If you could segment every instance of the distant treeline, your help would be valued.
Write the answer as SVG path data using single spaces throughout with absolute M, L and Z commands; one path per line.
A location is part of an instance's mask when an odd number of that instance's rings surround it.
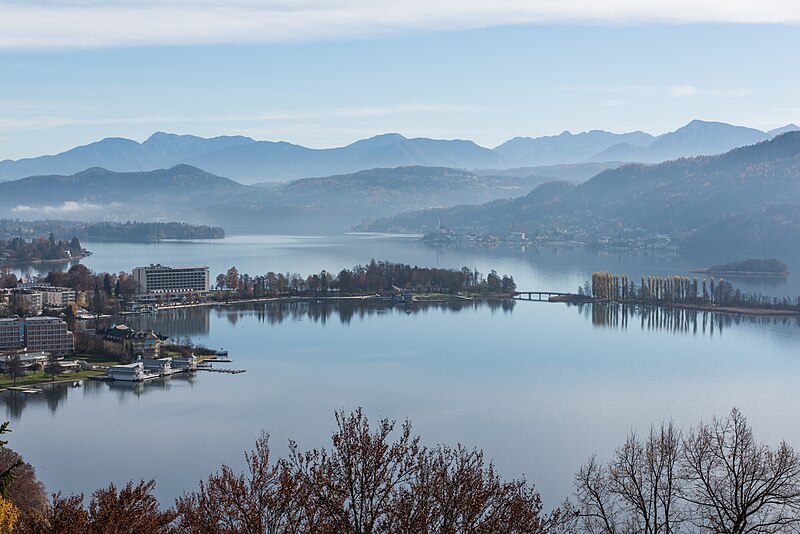
M 48 220 L 42 221 L 27 221 L 7 219 L 1 219 L 0 224 L 0 235 L 17 236 L 53 234 L 57 236 L 75 236 L 86 239 L 126 241 L 140 242 L 145 241 L 156 241 L 166 239 L 220 239 L 225 237 L 224 228 L 178 222 L 145 222 L 129 221 L 124 223 L 116 222 L 84 222 Z
M 82 247 L 78 238 L 74 237 L 70 240 L 56 240 L 51 232 L 49 237 L 40 237 L 30 240 L 17 237 L 9 240 L 0 240 L 0 263 L 33 261 L 38 260 L 53 260 L 66 259 L 80 255 L 82 251 Z
M 674 303 L 742 307 L 800 310 L 800 297 L 794 298 L 787 297 L 779 298 L 753 292 L 745 293 L 734 287 L 732 283 L 721 278 L 717 282 L 712 274 L 708 280 L 704 277 L 700 282 L 697 277 L 692 278 L 683 276 L 642 276 L 639 286 L 626 275 L 615 274 L 604 272 L 594 272 L 590 286 L 588 280 L 585 285 L 577 290 L 579 295 L 620 302 L 636 302 L 662 304 L 670 304 Z
M 102 222 L 85 224 L 86 234 L 89 239 L 104 239 L 124 241 L 156 241 L 166 239 L 220 239 L 225 237 L 224 228 L 176 222 L 159 223 L 145 222 L 133 222 L 119 223 Z
M 434 292 L 455 293 L 463 291 L 482 293 L 513 293 L 517 288 L 512 276 L 500 276 L 493 270 L 486 275 L 467 267 L 460 269 L 425 268 L 399 263 L 372 260 L 367 266 L 358 265 L 350 269 L 343 269 L 336 275 L 323 270 L 318 274 L 303 276 L 297 273 L 287 274 L 270 272 L 264 275 L 253 276 L 239 273 L 235 267 L 231 267 L 226 273 L 218 275 L 216 279 L 217 289 L 229 291 L 241 297 L 251 297 L 337 293 L 342 295 L 359 294 L 374 294 L 381 291 L 395 288 Z
M 747 259 L 749 260 L 738 261 L 717 265 L 697 272 L 726 273 L 745 273 L 788 274 L 788 269 L 786 264 L 777 259 Z

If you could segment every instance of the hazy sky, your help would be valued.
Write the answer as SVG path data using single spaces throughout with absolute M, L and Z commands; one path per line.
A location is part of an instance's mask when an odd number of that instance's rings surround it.
M 0 0 L 0 160 L 50 153 L 112 135 L 142 140 L 156 130 L 203 135 L 237 134 L 320 147 L 340 145 L 383 132 L 442 138 L 469 138 L 490 148 L 511 137 L 599 129 L 660 133 L 677 128 L 694 118 L 723 121 L 766 129 L 800 120 L 800 3 L 796 0 L 527 0 L 240 0 L 236 1 L 142 0 Z

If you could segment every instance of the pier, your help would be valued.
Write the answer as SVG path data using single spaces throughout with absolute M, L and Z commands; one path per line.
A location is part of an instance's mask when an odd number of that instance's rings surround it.
M 517 300 L 548 302 L 554 297 L 559 297 L 563 298 L 572 296 L 572 294 L 564 292 L 544 291 L 516 291 L 513 298 Z

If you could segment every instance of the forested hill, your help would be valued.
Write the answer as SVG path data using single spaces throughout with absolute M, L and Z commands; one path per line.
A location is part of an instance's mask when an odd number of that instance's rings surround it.
M 9 182 L 0 182 L 0 207 L 23 205 L 51 204 L 69 201 L 91 204 L 96 203 L 111 204 L 141 203 L 179 198 L 183 200 L 201 195 L 226 195 L 246 190 L 247 186 L 209 173 L 188 165 L 179 165 L 172 168 L 152 171 L 119 173 L 100 168 L 91 168 L 69 176 L 59 175 L 33 176 Z
M 686 158 L 651 166 L 632 164 L 606 171 L 578 186 L 547 184 L 541 186 L 525 197 L 507 202 L 406 214 L 376 222 L 367 228 L 373 230 L 400 229 L 417 230 L 437 219 L 449 226 L 482 226 L 486 231 L 500 233 L 514 230 L 533 231 L 539 226 L 557 219 L 582 225 L 587 228 L 602 224 L 645 229 L 653 232 L 668 233 L 688 247 L 736 246 L 754 248 L 767 248 L 800 243 L 800 132 L 790 132 L 756 145 L 736 149 L 719 156 Z
M 511 198 L 525 193 L 549 178 L 538 176 L 489 176 L 443 167 L 402 167 L 390 169 L 373 169 L 350 174 L 304 179 L 268 187 L 247 186 L 184 164 L 165 170 L 129 173 L 117 173 L 102 169 L 92 169 L 70 176 L 37 176 L 0 184 L 0 209 L 17 219 L 76 219 L 84 221 L 176 220 L 221 226 L 232 232 L 291 232 L 346 231 L 364 218 L 376 218 L 408 210 L 484 202 L 499 198 Z M 114 228 L 114 233 L 127 232 L 126 228 Z

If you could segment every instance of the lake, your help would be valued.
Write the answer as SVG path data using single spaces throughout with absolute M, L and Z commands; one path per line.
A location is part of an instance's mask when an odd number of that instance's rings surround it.
M 702 251 L 679 253 L 633 251 L 629 252 L 613 252 L 581 247 L 539 247 L 505 246 L 494 248 L 444 248 L 423 243 L 417 235 L 355 234 L 328 236 L 278 236 L 272 235 L 230 236 L 220 240 L 165 241 L 152 243 L 84 242 L 84 246 L 94 253 L 81 262 L 96 272 L 129 272 L 135 267 L 152 263 L 168 265 L 209 265 L 212 280 L 235 264 L 240 273 L 261 274 L 268 272 L 297 272 L 306 275 L 324 270 L 335 273 L 358 264 L 367 264 L 372 259 L 406 263 L 422 266 L 457 268 L 467 266 L 485 273 L 494 268 L 500 274 L 512 274 L 521 290 L 574 291 L 597 270 L 629 275 L 638 285 L 641 275 L 679 275 L 694 276 L 690 270 L 748 258 L 752 255 L 735 251 L 723 253 Z M 754 291 L 780 297 L 800 295 L 800 275 L 796 274 L 785 278 L 752 279 L 746 278 L 730 279 L 744 291 Z M 56 268 L 66 269 L 68 265 L 55 266 L 47 264 L 15 268 L 18 274 L 41 274 Z M 792 273 L 800 273 L 800 253 L 780 255 Z
M 410 310 L 376 305 L 299 303 L 249 305 L 236 308 L 193 308 L 131 318 L 128 323 L 229 350 L 234 367 L 248 372 L 233 376 L 205 372 L 137 385 L 86 382 L 80 387 L 58 386 L 37 395 L 6 393 L 1 397 L 13 429 L 9 444 L 35 466 L 49 491 L 88 492 L 109 482 L 157 478 L 157 496 L 166 504 L 224 463 L 241 469 L 243 450 L 251 448 L 262 428 L 271 434 L 274 453 L 285 455 L 290 437 L 306 448 L 330 445 L 334 410 L 362 407 L 371 418 L 410 419 L 425 443 L 463 444 L 482 448 L 505 477 L 525 476 L 539 488 L 548 507 L 555 507 L 571 491 L 572 475 L 593 451 L 606 458 L 631 429 L 645 433 L 651 424 L 671 418 L 683 426 L 724 414 L 737 405 L 749 417 L 758 438 L 775 444 L 780 438 L 800 446 L 800 414 L 796 411 L 800 329 L 796 319 L 750 319 L 708 314 L 514 301 L 417 306 Z M 538 251 L 434 250 L 412 239 L 389 236 L 341 236 L 329 239 L 261 236 L 210 242 L 143 245 L 91 243 L 94 254 L 84 262 L 92 269 L 118 271 L 151 262 L 210 265 L 214 274 L 233 264 L 242 272 L 335 270 L 374 258 L 437 266 L 467 265 L 514 275 L 520 288 L 563 290 L 579 285 L 593 270 L 660 269 L 703 267 L 729 258 L 617 255 L 572 249 L 542 249 Z M 793 276 L 776 288 L 794 291 Z

